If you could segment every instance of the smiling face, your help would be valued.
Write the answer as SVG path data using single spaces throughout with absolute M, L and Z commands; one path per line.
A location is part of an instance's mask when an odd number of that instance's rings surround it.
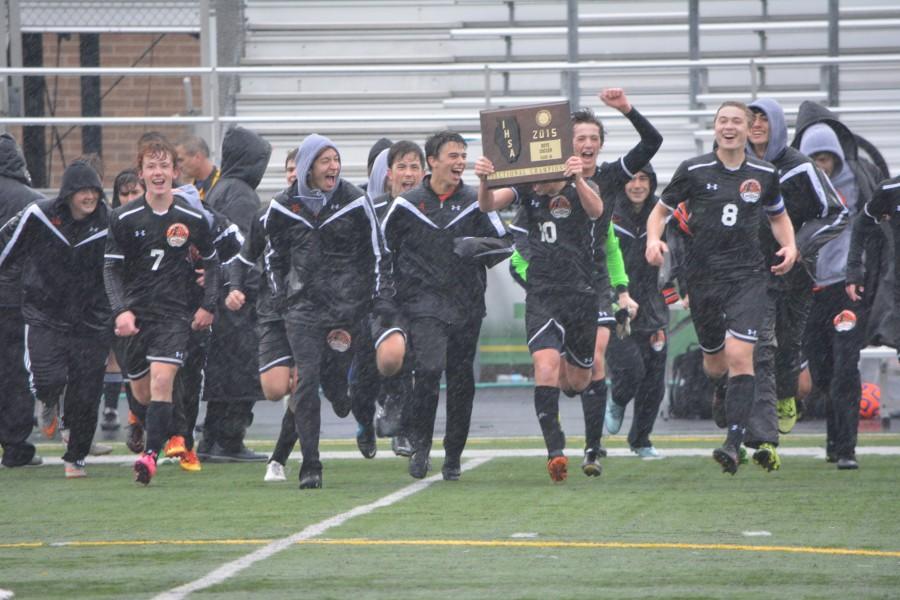
M 410 152 L 397 158 L 388 170 L 388 178 L 391 195 L 395 197 L 399 196 L 415 187 L 422 181 L 424 174 L 423 166 L 420 161 L 418 152 Z
M 157 151 L 144 154 L 141 160 L 139 175 L 143 182 L 148 198 L 164 196 L 171 193 L 172 183 L 177 176 L 179 170 L 175 165 L 175 156 L 167 152 Z
M 100 194 L 98 190 L 90 188 L 86 188 L 77 191 L 70 197 L 69 201 L 70 209 L 72 216 L 76 221 L 84 219 L 95 211 L 99 202 Z
M 431 184 L 433 189 L 452 189 L 459 185 L 466 166 L 467 155 L 465 146 L 457 142 L 450 141 L 442 145 L 438 152 L 437 156 L 431 156 L 427 158 L 432 175 Z
M 584 122 L 575 124 L 573 128 L 573 137 L 575 156 L 581 159 L 583 172 L 588 173 L 592 173 L 596 166 L 597 157 L 602 147 L 603 143 L 601 138 L 600 129 L 595 123 Z
M 646 201 L 650 194 L 651 180 L 647 173 L 640 171 L 628 182 L 625 185 L 625 192 L 630 202 L 635 205 L 641 205 Z
M 322 151 L 313 162 L 308 175 L 307 181 L 310 188 L 320 190 L 326 194 L 334 190 L 337 184 L 341 166 L 341 160 L 337 151 L 333 148 L 329 147 Z
M 759 146 L 765 147 L 768 143 L 769 139 L 769 122 L 765 113 L 757 111 L 753 111 L 754 118 L 750 127 L 749 134 L 749 138 L 750 142 L 754 147 Z
M 746 111 L 736 106 L 727 105 L 720 108 L 716 115 L 714 127 L 715 139 L 719 148 L 725 151 L 732 151 L 741 150 L 745 147 L 749 133 L 749 119 Z

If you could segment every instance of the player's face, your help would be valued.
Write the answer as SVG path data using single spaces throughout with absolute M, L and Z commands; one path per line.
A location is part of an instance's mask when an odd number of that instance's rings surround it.
M 334 148 L 327 148 L 314 160 L 308 176 L 308 182 L 311 188 L 320 190 L 326 193 L 334 190 L 337 184 L 341 165 L 340 156 Z
M 174 158 L 166 153 L 156 153 L 151 155 L 145 155 L 142 160 L 141 169 L 139 175 L 144 183 L 144 187 L 147 192 L 148 197 L 153 196 L 161 196 L 170 193 L 172 188 L 172 183 L 177 176 L 178 170 L 175 165 Z
M 829 178 L 833 176 L 835 170 L 836 164 L 835 156 L 829 152 L 820 152 L 814 154 L 811 156 L 817 167 L 821 169 Z
M 98 190 L 86 188 L 78 191 L 73 194 L 70 200 L 70 206 L 72 217 L 76 220 L 82 220 L 94 212 L 98 205 L 100 195 Z
M 123 205 L 127 204 L 139 198 L 143 194 L 143 190 L 139 184 L 135 184 L 131 187 L 127 187 L 119 191 L 119 200 L 122 206 Z
M 573 128 L 574 147 L 575 155 L 581 159 L 584 170 L 592 170 L 596 165 L 597 157 L 602 147 L 602 143 L 600 135 L 600 129 L 595 123 L 578 123 Z
M 754 111 L 754 118 L 750 127 L 749 136 L 750 143 L 754 145 L 763 145 L 768 143 L 769 137 L 769 124 L 767 116 L 763 113 Z
M 715 139 L 719 147 L 724 150 L 733 150 L 742 149 L 746 144 L 749 131 L 749 124 L 747 114 L 741 108 L 733 106 L 725 106 L 719 110 L 714 125 Z
M 625 184 L 625 192 L 630 201 L 635 204 L 643 204 L 649 198 L 651 181 L 649 176 L 643 172 L 638 172 L 630 181 Z
M 403 156 L 396 159 L 388 171 L 388 178 L 392 197 L 396 197 L 410 190 L 418 185 L 423 180 L 424 172 L 418 153 L 414 152 L 410 152 Z
M 285 174 L 288 185 L 292 185 L 296 180 L 296 160 L 289 160 L 286 164 Z
M 466 147 L 457 142 L 447 142 L 440 148 L 437 156 L 428 157 L 429 166 L 431 167 L 433 185 L 444 184 L 458 185 L 461 181 L 462 175 L 466 167 L 466 157 L 467 159 Z

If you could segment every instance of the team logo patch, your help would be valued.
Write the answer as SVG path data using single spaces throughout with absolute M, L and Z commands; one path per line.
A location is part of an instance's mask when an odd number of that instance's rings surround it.
M 167 243 L 172 247 L 178 248 L 184 245 L 187 241 L 190 233 L 188 227 L 181 223 L 175 223 L 170 225 L 166 232 Z
M 350 333 L 342 329 L 334 329 L 329 332 L 326 339 L 328 346 L 332 349 L 341 353 L 345 352 L 350 348 L 352 340 Z
M 549 203 L 550 212 L 553 217 L 561 219 L 570 216 L 572 209 L 571 204 L 567 198 L 561 194 L 552 198 Z
M 755 179 L 749 179 L 742 182 L 739 189 L 740 196 L 745 202 L 754 203 L 758 201 L 761 195 L 761 184 Z

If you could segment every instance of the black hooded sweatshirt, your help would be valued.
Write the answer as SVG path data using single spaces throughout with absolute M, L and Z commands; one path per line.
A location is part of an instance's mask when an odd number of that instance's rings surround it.
M 64 171 L 59 197 L 51 200 L 41 200 L 30 205 L 0 229 L 0 269 L 5 270 L 9 264 L 21 263 L 22 267 L 22 311 L 26 324 L 79 333 L 103 333 L 109 331 L 112 315 L 105 291 L 103 279 L 104 252 L 108 230 L 109 211 L 103 199 L 102 185 L 96 172 L 84 162 L 76 161 Z M 77 191 L 85 189 L 96 189 L 101 197 L 94 212 L 78 222 L 72 216 L 68 201 Z
M 31 183 L 24 158 L 15 140 L 11 135 L 5 133 L 0 136 L 0 226 L 6 223 L 32 202 L 43 199 L 44 196 L 30 187 Z M 18 308 L 21 304 L 22 293 L 21 286 L 21 269 L 19 265 L 11 266 L 0 269 L 0 307 Z

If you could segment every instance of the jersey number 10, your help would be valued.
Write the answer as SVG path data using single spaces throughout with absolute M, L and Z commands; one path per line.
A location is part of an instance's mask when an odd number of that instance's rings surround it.
M 540 223 L 541 238 L 541 242 L 548 243 L 555 243 L 557 239 L 557 231 L 555 223 L 551 221 Z

